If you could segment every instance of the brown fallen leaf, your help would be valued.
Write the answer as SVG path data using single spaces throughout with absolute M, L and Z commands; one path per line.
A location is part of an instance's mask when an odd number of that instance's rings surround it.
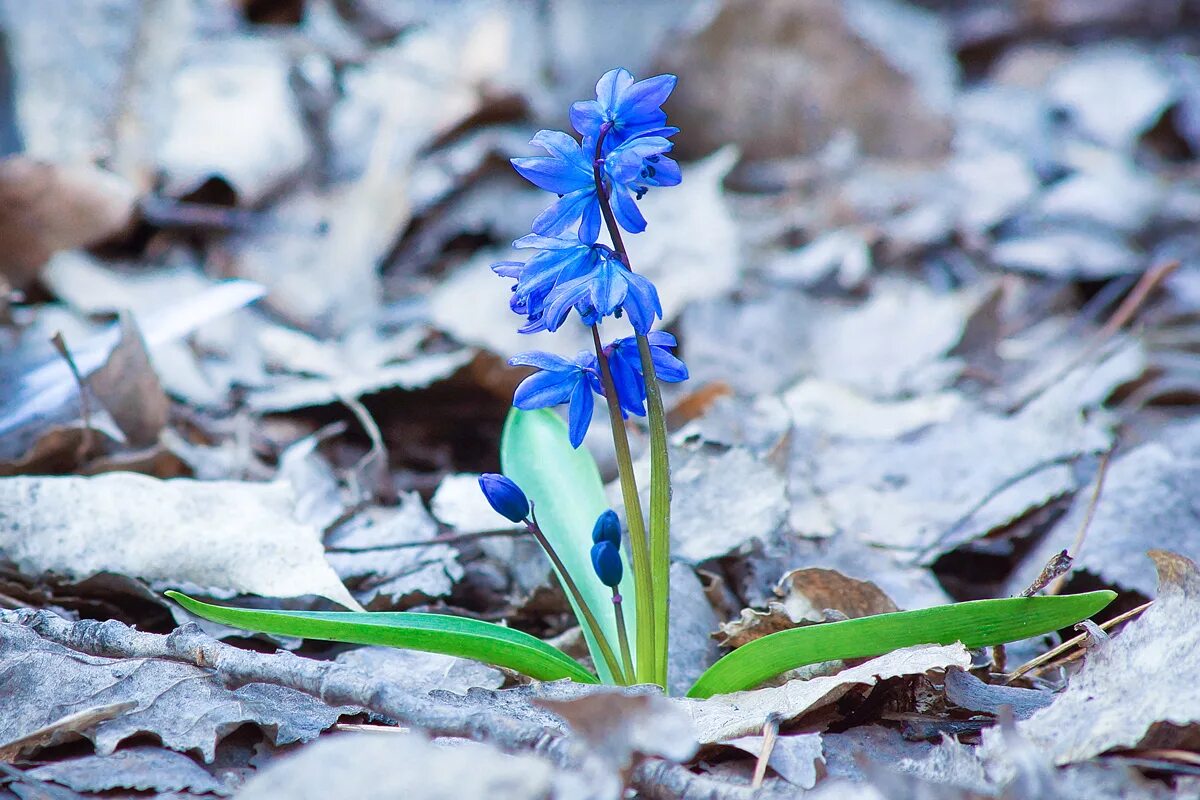
M 170 404 L 159 379 L 151 364 L 144 340 L 131 314 L 122 313 L 119 319 L 120 339 L 103 366 L 87 378 L 88 385 L 103 404 L 126 437 L 129 445 L 135 448 L 144 447 L 156 442 L 167 422 Z
M 38 161 L 16 154 L 0 161 L 0 272 L 14 288 L 22 288 L 36 278 L 39 270 L 55 252 L 98 243 L 122 231 L 133 220 L 136 198 L 135 189 L 116 175 L 89 165 L 62 165 Z

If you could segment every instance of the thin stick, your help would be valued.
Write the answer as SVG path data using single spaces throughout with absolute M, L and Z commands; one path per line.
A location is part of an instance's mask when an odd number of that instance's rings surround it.
M 622 597 L 619 592 L 618 587 L 614 586 L 612 590 L 613 595 L 612 599 L 622 660 L 626 675 L 636 675 L 631 654 L 622 603 Z
M 1012 682 L 1029 672 L 1042 666 L 1052 661 L 1062 654 L 1086 641 L 1089 634 L 1083 633 L 1067 641 L 1022 665 L 1007 675 L 1003 676 L 1003 682 L 1007 684 Z M 1143 612 L 1152 605 L 1154 601 L 1150 601 L 1146 603 L 1109 620 L 1099 626 L 1101 630 L 1107 630 Z
M 583 622 L 590 628 L 605 661 L 613 676 L 623 685 L 629 685 L 630 680 L 623 672 L 603 631 L 591 609 L 586 602 L 570 574 L 554 549 L 537 524 L 535 518 L 525 520 L 526 527 L 534 536 L 553 564 L 563 585 L 573 598 L 583 618 Z
M 1079 553 L 1094 517 L 1103 489 L 1109 466 L 1116 448 L 1115 443 L 1103 456 L 1099 465 L 1096 485 L 1092 494 L 1083 519 L 1072 544 L 1067 552 L 1072 560 L 1078 559 Z M 1046 595 L 1057 595 L 1064 587 L 1069 573 L 1064 571 L 1049 584 L 1045 591 Z
M 84 378 L 81 374 L 73 358 L 61 332 L 56 332 L 51 338 L 52 343 L 67 365 L 78 385 L 80 396 L 80 410 L 83 427 L 81 438 L 76 454 L 77 463 L 83 464 L 92 447 L 94 435 L 90 417 L 91 413 L 88 386 Z
M 760 789 L 763 784 L 768 763 L 776 742 L 780 720 L 778 715 L 773 713 L 767 718 L 763 728 L 763 744 L 757 760 L 751 785 L 752 789 Z

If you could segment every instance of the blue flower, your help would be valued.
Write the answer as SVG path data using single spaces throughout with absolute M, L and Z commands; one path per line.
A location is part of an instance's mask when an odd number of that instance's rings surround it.
M 570 117 L 573 128 L 586 139 L 591 138 L 594 142 L 603 124 L 609 123 L 608 138 L 613 139 L 613 147 L 629 139 L 646 135 L 667 136 L 673 134 L 677 129 L 665 129 L 666 115 L 661 108 L 678 81 L 675 75 L 665 74 L 635 82 L 632 74 L 627 69 L 619 68 L 605 73 L 596 84 L 596 100 L 576 102 L 571 108 Z
M 626 337 L 615 341 L 604 348 L 609 364 L 621 409 L 626 414 L 645 416 L 646 387 L 640 355 L 635 337 Z M 671 353 L 669 349 L 678 346 L 674 335 L 661 331 L 653 331 L 647 335 L 656 376 L 660 382 L 673 383 L 685 381 L 689 376 L 686 365 Z
M 525 520 L 530 514 L 530 505 L 528 499 L 516 483 L 503 475 L 492 473 L 484 473 L 479 478 L 479 485 L 485 497 L 493 509 L 511 521 L 519 523 Z
M 621 539 L 621 532 L 619 518 L 613 509 L 607 509 L 599 515 L 594 525 L 592 537 L 594 542 L 598 543 L 606 541 L 619 546 Z
M 509 305 L 513 310 L 526 316 L 529 322 L 520 331 L 556 330 L 562 325 L 572 308 L 576 309 L 584 323 L 590 325 L 605 317 L 627 313 L 635 330 L 643 333 L 649 330 L 656 317 L 661 319 L 662 309 L 656 288 L 648 279 L 631 271 L 614 251 L 602 244 L 583 244 L 574 238 L 548 237 L 532 234 L 514 242 L 515 248 L 538 248 L 538 252 L 527 262 L 502 262 L 492 267 L 497 274 L 517 279 Z
M 582 350 L 573 361 L 545 352 L 533 351 L 515 355 L 507 362 L 512 366 L 532 366 L 540 371 L 524 379 L 515 391 L 513 405 L 525 411 L 568 403 L 569 438 L 572 446 L 578 448 L 582 442 L 593 416 L 594 356 Z
M 597 576 L 604 585 L 614 588 L 620 584 L 623 574 L 623 566 L 620 554 L 619 548 L 610 541 L 601 541 L 594 544 L 591 549 L 591 558 L 594 570 Z
M 512 159 L 511 163 L 516 171 L 536 186 L 559 195 L 559 199 L 534 218 L 532 229 L 535 234 L 550 237 L 559 235 L 579 222 L 578 239 L 586 245 L 595 242 L 599 235 L 601 212 L 593 168 L 594 146 L 580 145 L 571 135 L 558 131 L 542 130 L 535 135 L 530 143 L 543 147 L 550 155 Z M 672 149 L 673 144 L 662 136 L 644 136 L 616 146 L 604 156 L 601 169 L 613 202 L 614 215 L 621 226 L 633 234 L 645 230 L 646 223 L 634 203 L 634 193 L 640 198 L 651 185 L 670 185 L 671 174 L 678 175 L 678 165 L 662 155 Z M 659 159 L 653 171 L 662 178 L 647 177 L 646 165 L 650 159 Z M 673 170 L 663 164 L 664 160 L 675 166 Z

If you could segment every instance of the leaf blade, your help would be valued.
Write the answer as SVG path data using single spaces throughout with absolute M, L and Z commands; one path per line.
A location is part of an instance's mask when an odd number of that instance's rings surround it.
M 689 691 L 687 697 L 704 698 L 717 694 L 749 689 L 789 669 L 830 660 L 878 656 L 902 647 L 923 644 L 950 644 L 960 641 L 969 648 L 996 645 L 1040 635 L 1085 619 L 1108 605 L 1117 595 L 1107 590 L 1074 595 L 983 600 L 879 615 L 782 631 L 758 639 L 732 651 L 703 673 Z
M 516 482 L 533 502 L 539 526 L 563 562 L 596 617 L 608 640 L 615 647 L 618 640 L 610 589 L 596 579 L 590 560 L 591 532 L 598 515 L 609 507 L 597 465 L 587 449 L 570 447 L 565 422 L 551 410 L 524 411 L 513 408 L 506 421 L 501 440 L 501 466 L 504 474 Z M 615 683 L 570 593 L 566 592 L 581 626 L 598 672 L 604 683 Z M 636 645 L 637 627 L 632 602 L 625 602 L 625 617 L 631 648 Z M 627 599 L 635 598 L 631 569 L 626 569 L 618 591 Z
M 324 612 L 242 609 L 205 603 L 175 591 L 167 591 L 166 595 L 193 613 L 211 621 L 258 632 L 367 645 L 381 645 L 463 657 L 507 668 L 538 680 L 554 680 L 569 678 L 582 683 L 597 684 L 597 679 L 577 662 L 550 645 L 526 633 L 491 623 L 456 616 L 410 612 Z

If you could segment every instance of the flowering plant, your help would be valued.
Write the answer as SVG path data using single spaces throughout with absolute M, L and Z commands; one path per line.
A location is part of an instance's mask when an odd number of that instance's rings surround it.
M 613 69 L 598 80 L 595 99 L 574 103 L 569 116 L 578 139 L 562 131 L 539 131 L 531 141 L 547 154 L 511 160 L 518 174 L 557 196 L 513 247 L 533 252 L 525 261 L 505 261 L 492 266 L 497 275 L 514 280 L 509 307 L 525 319 L 521 332 L 558 331 L 573 315 L 590 330 L 593 348 L 570 359 L 537 350 L 516 355 L 508 363 L 535 369 L 517 388 L 501 444 L 503 473 L 480 477 L 481 491 L 498 514 L 524 526 L 543 548 L 574 610 L 591 653 L 595 672 L 534 636 L 499 625 L 450 615 L 380 612 L 266 611 L 213 606 L 174 592 L 167 593 L 194 613 L 215 621 L 257 631 L 310 638 L 404 647 L 479 659 L 542 680 L 567 678 L 588 683 L 668 685 L 671 475 L 661 383 L 686 381 L 689 370 L 673 352 L 678 342 L 653 326 L 664 316 L 656 286 L 632 266 L 622 236 L 644 232 L 647 223 L 637 204 L 649 190 L 681 184 L 680 166 L 668 156 L 676 130 L 661 109 L 677 82 L 672 74 L 637 81 L 626 69 Z M 781 631 L 741 646 L 707 669 L 687 692 L 694 698 L 751 688 L 782 672 L 816 662 L 879 655 L 903 646 L 928 643 L 986 646 L 1027 638 L 1070 625 L 1101 610 L 1116 595 L 1103 591 L 1071 596 L 983 600 Z M 597 394 L 605 404 L 616 457 L 627 536 L 617 513 L 608 508 L 596 463 L 581 445 L 592 422 Z M 625 424 L 630 415 L 647 418 L 650 449 L 649 504 L 643 509 Z M 633 331 L 604 345 L 601 324 L 619 320 Z M 567 405 L 567 425 L 549 408 Z M 599 241 L 602 226 L 609 243 Z

